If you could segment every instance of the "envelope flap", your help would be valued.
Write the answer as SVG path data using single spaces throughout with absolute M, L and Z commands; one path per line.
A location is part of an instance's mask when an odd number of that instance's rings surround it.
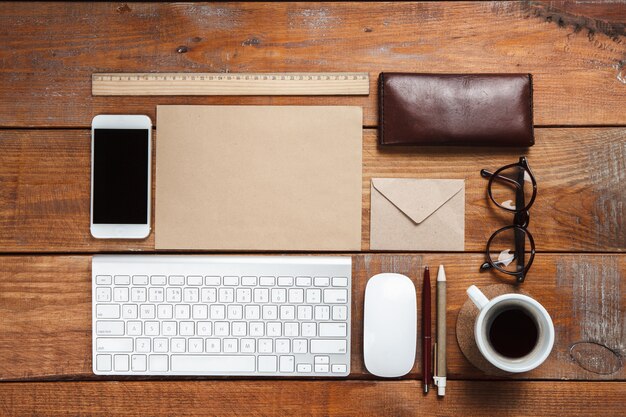
M 418 224 L 422 222 L 435 212 L 464 188 L 464 180 L 458 180 L 387 178 L 372 178 L 372 185 L 378 192 L 414 222 Z

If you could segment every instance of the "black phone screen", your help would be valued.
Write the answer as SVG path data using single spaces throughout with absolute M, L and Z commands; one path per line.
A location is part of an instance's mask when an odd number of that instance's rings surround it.
M 148 219 L 148 199 L 149 131 L 145 129 L 106 129 L 98 128 L 94 130 L 93 153 L 93 224 L 146 224 Z

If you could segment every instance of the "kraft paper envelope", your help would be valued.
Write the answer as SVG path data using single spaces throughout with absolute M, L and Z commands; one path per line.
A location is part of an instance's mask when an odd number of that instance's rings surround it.
M 464 251 L 464 217 L 465 189 L 464 180 L 413 179 L 391 178 L 377 178 L 371 180 L 371 205 L 370 250 L 449 251 Z
M 361 249 L 362 185 L 362 112 L 360 107 L 332 106 L 182 106 L 157 106 L 155 234 L 156 249 L 349 251 Z

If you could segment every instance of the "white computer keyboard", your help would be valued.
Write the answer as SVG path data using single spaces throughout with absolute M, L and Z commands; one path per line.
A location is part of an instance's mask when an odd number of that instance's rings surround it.
M 223 375 L 344 377 L 350 373 L 351 289 L 351 257 L 130 255 L 95 255 L 92 261 L 92 282 L 93 372 L 99 375 Z

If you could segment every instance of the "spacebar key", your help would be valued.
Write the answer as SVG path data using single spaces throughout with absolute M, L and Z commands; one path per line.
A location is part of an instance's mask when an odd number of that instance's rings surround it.
M 175 372 L 209 373 L 218 372 L 229 373 L 234 372 L 255 372 L 255 356 L 244 356 L 208 355 L 171 355 L 171 370 Z

